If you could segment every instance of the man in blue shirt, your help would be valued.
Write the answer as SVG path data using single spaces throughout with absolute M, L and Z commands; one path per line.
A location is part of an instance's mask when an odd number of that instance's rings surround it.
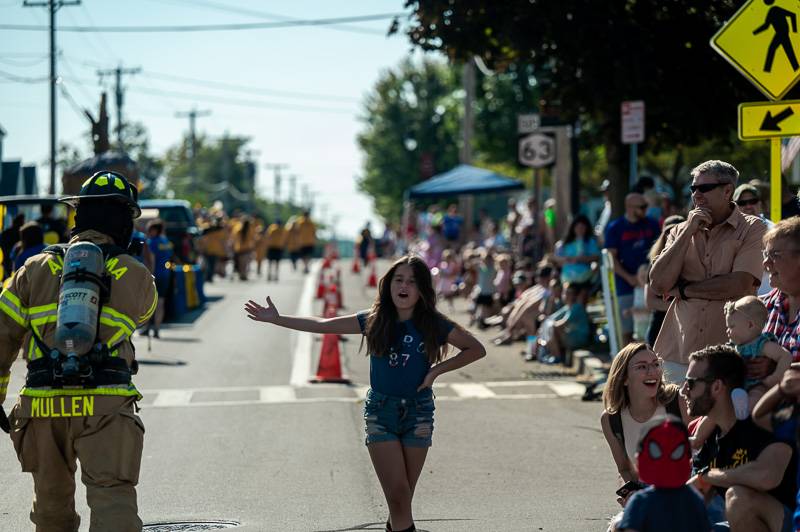
M 166 264 L 173 259 L 174 253 L 173 245 L 164 234 L 164 223 L 157 218 L 148 223 L 146 245 L 152 258 L 152 264 L 148 265 L 154 277 L 158 294 L 158 301 L 156 310 L 150 323 L 143 333 L 148 335 L 152 324 L 153 338 L 159 338 L 160 332 L 160 326 L 163 320 L 165 312 L 165 299 L 169 292 L 171 277 L 171 271 Z
M 611 222 L 606 228 L 604 242 L 614 261 L 616 291 L 619 303 L 621 319 L 620 326 L 625 344 L 632 340 L 633 320 L 630 310 L 633 305 L 633 288 L 638 285 L 637 272 L 640 266 L 647 263 L 650 249 L 660 233 L 659 223 L 645 216 L 648 206 L 643 194 L 631 193 L 625 197 L 625 215 Z
M 461 240 L 461 230 L 464 220 L 458 213 L 458 206 L 452 203 L 448 208 L 447 214 L 443 218 L 442 222 L 443 226 L 443 233 L 448 242 L 457 243 Z

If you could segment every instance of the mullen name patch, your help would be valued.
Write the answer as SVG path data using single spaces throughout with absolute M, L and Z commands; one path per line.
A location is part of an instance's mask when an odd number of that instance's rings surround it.
M 94 396 L 61 396 L 59 397 L 35 397 L 31 398 L 30 407 L 30 417 L 35 418 L 83 417 L 94 416 Z

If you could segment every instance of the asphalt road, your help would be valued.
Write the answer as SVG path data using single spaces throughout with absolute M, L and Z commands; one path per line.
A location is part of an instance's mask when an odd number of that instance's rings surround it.
M 388 512 L 363 443 L 362 400 L 368 380 L 368 360 L 358 351 L 360 338 L 354 335 L 342 344 L 342 364 L 354 385 L 307 385 L 321 346 L 319 339 L 247 320 L 242 309 L 245 300 L 270 295 L 281 313 L 319 312 L 319 303 L 312 299 L 316 288 L 315 273 L 305 277 L 284 263 L 280 282 L 267 284 L 263 277 L 244 282 L 220 279 L 205 290 L 211 299 L 203 312 L 166 327 L 149 352 L 145 337 L 136 337 L 138 357 L 143 363 L 135 382 L 145 396 L 140 413 L 147 428 L 139 494 L 140 513 L 145 523 L 215 520 L 240 521 L 239 531 L 317 531 L 382 530 Z M 576 395 L 581 388 L 552 372 L 534 371 L 519 358 L 519 346 L 490 348 L 487 358 L 455 374 L 446 375 L 436 387 L 437 405 L 434 441 L 415 496 L 415 518 L 420 531 L 603 531 L 608 517 L 614 513 L 615 470 L 599 428 L 600 403 L 582 403 Z M 32 490 L 31 477 L 20 472 L 9 438 L 0 437 L 0 531 L 33 530 L 28 518 Z M 375 290 L 364 287 L 366 276 L 351 274 L 348 263 L 341 264 L 345 312 L 368 307 Z M 76 495 L 83 520 L 82 530 L 89 530 L 85 491 L 80 486 Z M 18 361 L 14 366 L 10 391 L 19 390 L 25 367 Z M 453 317 L 464 321 L 461 309 Z

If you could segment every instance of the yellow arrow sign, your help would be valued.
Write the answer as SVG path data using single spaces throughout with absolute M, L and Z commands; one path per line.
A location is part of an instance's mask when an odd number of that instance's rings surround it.
M 798 33 L 798 18 L 800 18 L 800 4 L 795 0 L 748 0 L 720 30 L 711 40 L 711 46 L 752 82 L 768 97 L 773 100 L 780 100 L 800 78 L 800 33 Z
M 738 106 L 738 132 L 740 140 L 752 140 L 791 136 L 800 136 L 800 100 L 780 102 L 753 102 L 743 103 Z

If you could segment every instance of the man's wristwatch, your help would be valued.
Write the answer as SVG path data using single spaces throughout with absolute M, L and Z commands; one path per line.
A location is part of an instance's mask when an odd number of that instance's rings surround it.
M 714 486 L 708 482 L 703 476 L 709 472 L 710 466 L 707 465 L 696 472 L 696 481 L 699 489 L 704 492 Z

